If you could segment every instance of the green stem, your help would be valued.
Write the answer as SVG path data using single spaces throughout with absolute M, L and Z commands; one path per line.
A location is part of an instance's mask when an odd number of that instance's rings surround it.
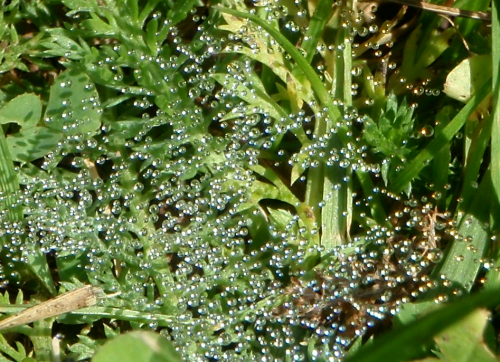
M 334 1 L 332 0 L 320 0 L 317 5 L 308 27 L 302 44 L 302 48 L 305 52 L 308 63 L 311 63 L 316 51 L 316 48 L 325 28 L 327 22 L 332 13 L 332 9 Z

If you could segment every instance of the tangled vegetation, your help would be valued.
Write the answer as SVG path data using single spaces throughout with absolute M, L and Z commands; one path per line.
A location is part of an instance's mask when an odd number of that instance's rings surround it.
M 500 174 L 497 158 L 499 132 L 496 128 L 498 88 L 498 21 L 489 1 L 458 1 L 457 6 L 473 12 L 457 18 L 391 3 L 322 0 L 312 1 L 89 0 L 1 1 L 0 105 L 0 212 L 2 312 L 13 314 L 23 309 L 23 301 L 38 302 L 91 283 L 105 292 L 94 306 L 7 330 L 0 339 L 0 361 L 95 360 L 124 360 L 119 357 L 98 357 L 107 340 L 132 330 L 158 331 L 167 347 L 168 360 L 203 361 L 345 361 L 454 360 L 496 360 L 496 322 L 484 307 L 494 309 L 500 302 L 498 291 L 497 245 Z M 130 339 L 114 353 L 137 349 Z M 443 333 L 456 336 L 461 351 Z

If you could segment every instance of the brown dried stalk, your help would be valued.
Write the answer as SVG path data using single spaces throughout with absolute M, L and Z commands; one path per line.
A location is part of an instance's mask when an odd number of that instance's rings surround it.
M 491 21 L 491 14 L 487 12 L 477 11 L 472 11 L 459 9 L 447 6 L 439 5 L 432 4 L 421 1 L 415 0 L 378 0 L 377 2 L 389 2 L 413 7 L 437 13 L 437 14 L 449 16 L 454 17 L 465 17 L 469 18 L 482 20 L 487 21 Z M 373 1 L 359 1 L 357 2 L 371 2 Z

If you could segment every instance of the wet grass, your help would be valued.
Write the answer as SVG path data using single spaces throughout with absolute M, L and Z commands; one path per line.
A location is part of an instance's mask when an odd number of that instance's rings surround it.
M 500 175 L 498 169 L 498 9 L 487 1 L 459 1 L 457 8 L 492 13 L 491 27 L 485 19 L 447 18 L 434 13 L 394 4 L 321 1 L 254 3 L 223 0 L 209 5 L 193 1 L 62 1 L 39 3 L 20 1 L 2 3 L 0 117 L 0 196 L 1 278 L 5 291 L 0 308 L 6 315 L 90 283 L 102 291 L 96 304 L 66 314 L 9 329 L 0 342 L 0 355 L 5 361 L 89 359 L 109 340 L 131 330 L 154 331 L 163 336 L 133 333 L 95 359 L 112 360 L 111 349 L 144 350 L 132 343 L 164 344 L 160 359 L 248 361 L 271 357 L 276 360 L 347 361 L 476 360 L 496 360 L 496 314 L 499 275 L 497 246 Z M 449 343 L 448 335 L 459 336 L 457 344 L 471 346 L 467 352 Z

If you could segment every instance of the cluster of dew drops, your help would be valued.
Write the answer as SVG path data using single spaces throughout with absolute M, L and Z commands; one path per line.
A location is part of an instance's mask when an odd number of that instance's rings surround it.
M 220 67 L 227 40 L 213 35 L 214 26 L 206 16 L 191 14 L 200 35 L 194 43 L 184 42 L 178 29 L 165 20 L 162 26 L 169 27 L 172 51 L 169 57 L 154 56 L 116 44 L 107 45 L 104 54 L 87 68 L 89 73 L 106 69 L 114 74 L 110 86 L 133 98 L 133 107 L 142 111 L 142 117 L 119 120 L 104 120 L 97 135 L 67 134 L 40 165 L 18 165 L 17 170 L 21 187 L 13 206 L 22 205 L 25 219 L 9 221 L 9 208 L 2 209 L 0 233 L 8 242 L 3 249 L 12 264 L 2 266 L 2 281 L 15 280 L 17 263 L 28 263 L 37 252 L 60 260 L 60 267 L 71 264 L 84 271 L 91 283 L 103 286 L 108 292 L 119 291 L 120 305 L 143 313 L 147 327 L 158 330 L 173 342 L 182 355 L 191 361 L 220 360 L 227 361 L 339 360 L 349 346 L 379 321 L 396 313 L 398 306 L 434 285 L 425 271 L 441 257 L 439 241 L 428 237 L 431 228 L 448 230 L 448 223 L 434 224 L 432 205 L 419 202 L 407 202 L 399 217 L 418 231 L 412 239 L 398 236 L 394 230 L 377 227 L 367 231 L 366 241 L 378 247 L 370 249 L 356 242 L 334 251 L 332 261 L 322 274 L 306 280 L 300 280 L 306 254 L 311 253 L 307 231 L 292 213 L 285 226 L 269 218 L 251 198 L 258 177 L 251 168 L 258 165 L 261 150 L 272 150 L 276 141 L 297 128 L 309 130 L 314 118 L 321 119 L 322 115 L 309 116 L 302 111 L 289 115 L 288 120 L 276 120 L 257 107 L 241 101 L 247 96 L 217 83 L 212 75 L 221 72 L 253 89 L 245 74 L 253 71 L 256 62 L 246 60 Z M 276 150 L 281 162 L 292 166 L 297 162 L 304 162 L 303 168 L 315 167 L 320 162 L 362 169 L 377 175 L 380 167 L 364 162 L 365 149 L 357 146 L 355 139 L 342 150 L 324 153 L 328 138 L 315 140 L 296 155 Z M 251 231 L 263 217 L 268 224 L 269 240 L 252 240 Z M 344 122 L 352 122 L 362 118 L 352 108 L 345 112 Z M 246 46 L 243 38 L 231 34 L 231 49 Z M 134 79 L 140 86 L 127 84 L 125 68 L 134 69 Z M 152 70 L 163 76 L 156 80 L 146 73 Z M 159 98 L 163 107 L 157 110 L 154 105 Z M 280 15 L 284 8 L 272 8 Z M 295 32 L 301 27 L 288 25 Z M 102 302 L 112 306 L 113 299 Z M 3 195 L 2 202 L 12 202 Z

